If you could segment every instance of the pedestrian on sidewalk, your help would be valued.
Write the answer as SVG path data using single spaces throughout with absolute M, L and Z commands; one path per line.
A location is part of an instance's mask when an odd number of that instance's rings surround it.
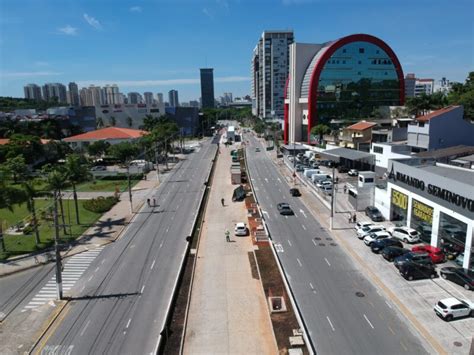
M 225 234 L 226 238 L 226 242 L 230 242 L 230 233 L 228 229 L 226 229 Z
M 147 198 L 147 203 L 148 207 L 151 207 L 150 200 L 151 199 Z
M 153 200 L 153 207 L 156 207 L 156 201 L 154 197 Z
M 354 213 L 353 218 L 353 223 L 356 223 L 357 219 L 356 213 Z
M 344 185 L 343 191 L 345 195 L 347 191 L 347 185 Z
M 223 197 L 221 200 L 222 207 L 223 206 L 225 206 L 225 202 Z
M 349 224 L 352 223 L 353 218 L 352 214 L 349 214 L 348 222 Z

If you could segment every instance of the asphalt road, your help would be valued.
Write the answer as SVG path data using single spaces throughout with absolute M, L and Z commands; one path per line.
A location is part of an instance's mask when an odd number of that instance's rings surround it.
M 289 193 L 290 187 L 284 177 L 279 173 L 261 145 L 253 136 L 247 135 L 246 140 L 251 141 L 247 148 L 248 169 L 261 208 L 279 257 L 317 354 L 423 354 L 427 352 L 417 337 L 411 333 L 409 326 L 392 307 L 389 301 L 382 297 L 341 248 L 297 197 L 291 197 Z M 293 216 L 283 216 L 278 213 L 276 206 L 279 202 L 288 202 L 296 214 Z M 255 147 L 260 147 L 262 152 L 255 152 Z M 353 237 L 352 231 L 347 230 L 348 236 Z
M 151 353 L 156 349 L 158 337 L 163 325 L 172 292 L 187 244 L 186 237 L 190 235 L 199 204 L 217 147 L 208 140 L 198 152 L 190 154 L 185 161 L 177 165 L 164 183 L 158 188 L 154 197 L 159 206 L 154 208 L 145 205 L 132 221 L 122 237 L 116 242 L 106 247 L 95 259 L 71 291 L 73 296 L 61 317 L 61 321 L 54 324 L 50 333 L 46 334 L 44 346 L 42 353 L 57 353 L 66 352 L 74 354 L 100 353 L 119 354 L 140 354 Z

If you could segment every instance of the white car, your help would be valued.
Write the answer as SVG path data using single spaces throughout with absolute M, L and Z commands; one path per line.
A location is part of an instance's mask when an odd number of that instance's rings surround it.
M 322 185 L 324 186 L 320 187 L 320 190 L 324 193 L 328 195 L 331 195 L 333 190 L 332 185 Z
M 390 229 L 389 230 L 389 231 L 393 237 L 403 241 L 406 243 L 415 243 L 419 241 L 420 241 L 420 234 L 417 230 L 407 227 L 394 227 Z
M 332 187 L 332 182 L 328 180 L 323 180 L 325 181 L 320 181 L 316 183 L 316 186 L 319 188 L 321 188 L 325 186 L 329 186 Z
M 437 315 L 447 321 L 462 317 L 474 316 L 474 302 L 469 301 L 469 300 L 453 298 L 448 298 L 438 301 L 434 308 L 434 310 Z
M 374 225 L 374 223 L 369 221 L 360 221 L 355 224 L 355 227 L 356 231 L 364 227 Z
M 235 236 L 247 236 L 248 234 L 248 229 L 245 223 L 241 222 L 240 222 L 235 225 L 235 227 L 234 232 Z
M 390 234 L 388 232 L 384 231 L 378 231 L 380 232 L 375 232 L 368 235 L 363 238 L 364 242 L 367 246 L 371 246 L 371 244 L 375 241 L 387 238 L 391 237 L 390 236 Z
M 348 175 L 351 176 L 358 176 L 359 173 L 357 169 L 351 169 L 350 171 L 349 169 Z
M 385 231 L 385 227 L 381 225 L 371 225 L 362 228 L 357 231 L 357 235 L 359 239 L 363 239 L 366 236 L 372 233 L 383 231 Z

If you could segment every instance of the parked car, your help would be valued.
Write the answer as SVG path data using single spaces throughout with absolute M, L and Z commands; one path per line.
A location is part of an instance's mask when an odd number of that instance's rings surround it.
M 283 215 L 293 215 L 294 213 L 289 204 L 287 203 L 278 203 L 277 206 L 277 208 L 280 214 Z
M 446 258 L 445 255 L 440 248 L 434 247 L 430 245 L 421 245 L 417 246 L 413 246 L 412 251 L 417 252 L 422 252 L 427 253 L 430 257 L 433 263 L 440 263 L 444 262 Z
M 449 280 L 462 286 L 467 290 L 474 290 L 474 270 L 465 269 L 461 267 L 444 267 L 440 269 L 440 274 L 442 278 Z
M 383 249 L 381 253 L 384 258 L 385 259 L 390 262 L 392 262 L 395 258 L 410 252 L 409 250 L 401 247 L 395 246 L 388 246 L 384 248 Z
M 434 308 L 435 313 L 440 317 L 446 321 L 452 321 L 453 319 L 465 317 L 474 317 L 474 303 L 468 300 L 455 298 L 453 296 L 452 298 L 448 298 L 438 301 Z
M 406 279 L 410 281 L 415 279 L 436 278 L 437 274 L 435 266 L 432 264 L 421 264 L 411 262 L 403 264 L 399 267 L 399 271 L 402 276 Z
M 292 162 L 295 160 L 295 157 L 290 155 L 289 157 L 288 155 L 288 159 L 291 163 Z
M 333 190 L 332 185 L 323 185 L 320 189 L 323 193 L 330 196 L 331 194 L 332 196 L 332 192 Z
M 235 236 L 247 236 L 249 231 L 245 223 L 241 222 L 240 222 L 235 225 L 234 232 Z
M 90 169 L 92 171 L 106 171 L 107 169 L 107 167 L 105 166 L 97 165 L 99 166 L 95 166 Z
M 425 253 L 415 252 L 410 252 L 405 254 L 394 259 L 394 265 L 398 268 L 399 268 L 403 265 L 408 263 L 423 264 L 433 264 L 429 255 Z
M 385 220 L 384 219 L 381 213 L 376 207 L 372 206 L 368 206 L 365 210 L 365 214 L 373 221 L 378 222 Z
M 367 221 L 360 221 L 356 223 L 355 226 L 356 231 L 364 227 L 369 226 L 374 224 L 373 222 Z
M 454 260 L 463 250 L 464 249 L 460 246 L 456 244 L 452 243 L 447 243 L 442 241 L 443 247 L 442 245 L 442 249 L 445 254 L 447 259 L 450 260 Z
M 332 181 L 328 180 L 321 180 L 316 183 L 316 185 L 318 188 L 322 188 L 324 186 L 331 186 L 332 188 Z
M 462 267 L 464 262 L 464 253 L 460 253 L 457 257 L 456 256 L 455 263 Z M 472 268 L 474 265 L 474 252 L 471 256 L 469 268 Z
M 362 239 L 369 234 L 381 231 L 385 231 L 385 227 L 381 225 L 369 225 L 357 230 L 357 235 L 359 239 Z
M 345 173 L 349 172 L 349 169 L 347 167 L 343 166 L 339 166 L 337 169 L 339 173 Z
M 393 238 L 383 238 L 383 239 L 373 242 L 371 246 L 371 251 L 375 253 L 379 253 L 379 252 L 383 251 L 384 248 L 389 247 L 393 247 L 391 246 L 403 248 L 403 244 L 398 240 Z
M 359 173 L 357 169 L 350 169 L 348 173 L 349 176 L 358 176 Z
M 312 167 L 310 168 L 317 169 L 318 169 L 320 165 L 316 162 L 312 161 L 314 162 L 311 162 L 310 166 Z
M 390 235 L 388 232 L 384 231 L 378 231 L 380 232 L 375 232 L 368 235 L 363 238 L 364 242 L 367 246 L 371 246 L 374 241 L 385 239 L 390 237 Z
M 420 239 L 420 233 L 414 229 L 407 227 L 395 227 L 390 229 L 389 230 L 389 231 L 392 235 L 394 238 L 398 238 L 406 243 L 414 243 L 419 241 Z
M 305 168 L 305 166 L 301 164 L 297 164 L 295 168 L 296 171 L 299 172 L 303 172 Z
M 290 190 L 290 194 L 294 197 L 298 197 L 302 195 L 301 194 L 298 188 L 291 188 Z

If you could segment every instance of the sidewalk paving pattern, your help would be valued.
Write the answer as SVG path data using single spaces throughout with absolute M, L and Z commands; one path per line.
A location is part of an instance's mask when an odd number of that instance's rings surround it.
M 234 186 L 231 185 L 229 170 L 231 164 L 230 151 L 236 147 L 224 148 L 221 143 L 221 153 L 217 161 L 214 179 L 205 216 L 205 220 L 197 256 L 197 261 L 184 346 L 184 354 L 223 354 L 227 353 L 258 354 L 277 354 L 278 350 L 272 329 L 268 308 L 260 281 L 252 277 L 248 254 L 254 249 L 250 237 L 233 237 L 233 228 L 237 222 L 247 222 L 245 206 L 242 202 L 232 203 L 231 199 Z M 231 232 L 231 241 L 227 242 L 225 238 L 226 228 Z M 222 208 L 220 200 L 223 196 L 226 206 Z

